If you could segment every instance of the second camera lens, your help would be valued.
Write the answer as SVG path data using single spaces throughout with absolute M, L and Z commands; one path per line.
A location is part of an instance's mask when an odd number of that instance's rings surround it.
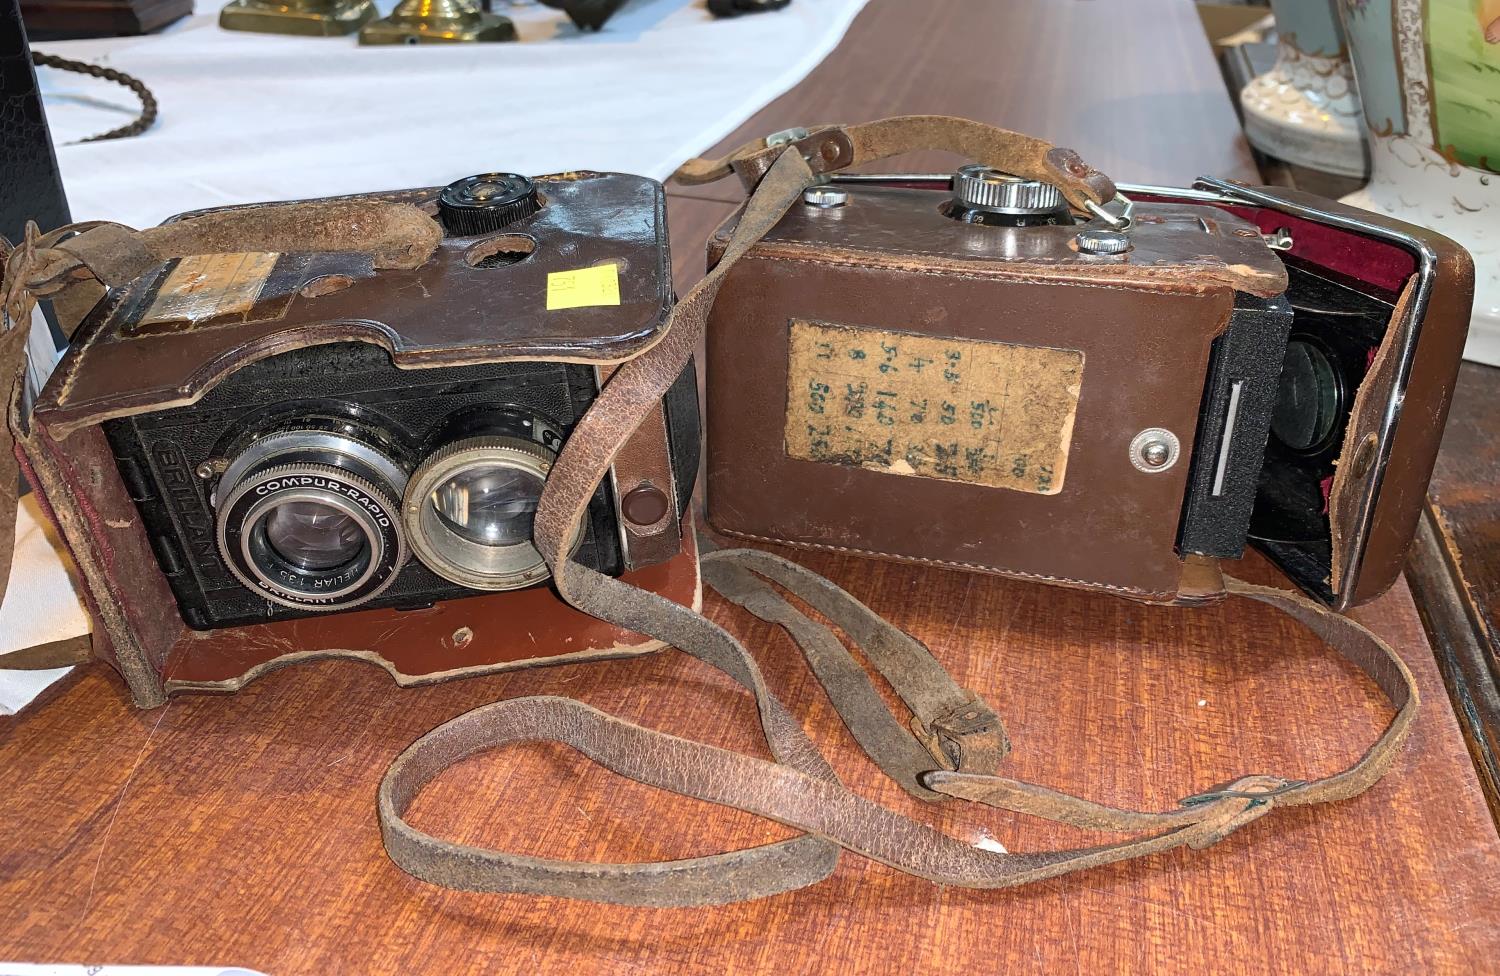
M 545 480 L 536 471 L 512 465 L 480 462 L 461 470 L 440 484 L 431 494 L 431 503 L 446 527 L 464 539 L 483 545 L 511 545 L 531 542 L 532 523 Z

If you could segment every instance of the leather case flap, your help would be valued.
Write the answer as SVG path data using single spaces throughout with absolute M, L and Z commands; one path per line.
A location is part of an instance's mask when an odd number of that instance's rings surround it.
M 673 300 L 663 190 L 656 181 L 630 175 L 580 172 L 536 179 L 543 205 L 537 213 L 490 235 L 444 237 L 435 255 L 415 269 L 373 269 L 368 255 L 344 253 L 213 255 L 173 262 L 111 292 L 75 337 L 75 352 L 66 359 L 36 407 L 57 436 L 109 417 L 191 403 L 225 375 L 249 362 L 299 346 L 353 340 L 382 344 L 400 367 L 457 365 L 518 359 L 542 359 L 607 364 L 627 360 L 653 344 Z M 559 284 L 554 276 L 614 264 L 619 298 L 604 293 L 593 305 L 549 308 L 549 288 Z M 435 212 L 436 188 L 371 197 L 412 203 Z

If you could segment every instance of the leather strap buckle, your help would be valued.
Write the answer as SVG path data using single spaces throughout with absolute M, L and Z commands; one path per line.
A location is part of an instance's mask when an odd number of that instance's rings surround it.
M 919 740 L 932 756 L 947 769 L 970 773 L 991 774 L 998 766 L 999 762 L 1009 750 L 1009 742 L 999 715 L 978 695 L 970 691 L 968 701 L 924 724 L 919 717 L 913 719 L 912 726 Z
M 775 132 L 766 136 L 763 141 L 766 148 L 774 148 L 803 140 L 810 136 L 810 131 L 804 127 L 792 127 Z
M 1273 799 L 1308 785 L 1305 781 L 1262 775 L 1244 777 L 1225 786 L 1189 796 L 1179 802 L 1186 807 L 1203 806 L 1223 800 L 1248 800 L 1242 808 L 1228 807 L 1218 822 L 1206 821 L 1204 825 L 1210 828 L 1207 833 L 1188 843 L 1194 849 L 1203 849 L 1220 841 L 1241 827 L 1262 817 L 1274 807 Z

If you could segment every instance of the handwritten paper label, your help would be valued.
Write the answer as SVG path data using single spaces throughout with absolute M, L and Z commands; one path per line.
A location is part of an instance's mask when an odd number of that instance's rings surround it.
M 912 334 L 793 319 L 790 329 L 790 363 L 785 435 L 785 451 L 792 458 L 859 467 L 898 475 L 955 481 L 1043 494 L 1059 493 L 1063 485 L 1084 365 L 1082 351 Z
M 158 290 L 151 306 L 136 323 L 136 327 L 164 323 L 183 323 L 190 325 L 230 315 L 247 313 L 253 306 L 280 255 L 272 252 L 245 252 L 186 256 L 181 259 Z
M 599 266 L 563 272 L 553 272 L 548 274 L 546 309 L 553 310 L 600 306 L 619 306 L 620 298 L 617 265 L 607 264 Z

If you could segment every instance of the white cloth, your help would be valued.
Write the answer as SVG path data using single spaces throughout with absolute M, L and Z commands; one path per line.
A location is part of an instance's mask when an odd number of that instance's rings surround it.
M 39 511 L 36 498 L 30 494 L 21 500 L 16 521 L 16 542 L 13 568 L 0 613 L 0 653 L 87 633 L 91 624 L 71 581 L 69 569 Z M 67 668 L 41 671 L 0 671 L 0 715 L 13 713 L 67 672 Z
M 220 30 L 216 11 L 195 16 L 160 36 L 39 44 L 40 50 L 114 67 L 139 77 L 157 94 L 161 118 L 142 137 L 89 144 L 65 144 L 125 123 L 138 108 L 134 95 L 117 85 L 43 68 L 39 73 L 74 219 L 109 219 L 135 226 L 150 226 L 175 212 L 217 205 L 443 184 L 474 173 L 500 171 L 535 174 L 582 168 L 631 172 L 664 179 L 680 161 L 706 149 L 808 73 L 834 47 L 865 0 L 798 0 L 781 11 L 716 21 L 697 0 L 633 0 L 597 33 L 579 33 L 560 11 L 538 6 L 503 8 L 517 22 L 520 43 L 359 47 L 353 38 L 302 38 Z
M 720 21 L 709 16 L 700 0 L 632 0 L 598 33 L 579 33 L 561 12 L 538 6 L 495 7 L 516 21 L 520 43 L 359 47 L 353 38 L 303 38 L 224 31 L 217 27 L 218 0 L 200 0 L 211 9 L 154 36 L 38 44 L 38 50 L 113 67 L 137 76 L 157 94 L 159 122 L 141 137 L 86 144 L 77 141 L 125 123 L 139 110 L 134 95 L 118 85 L 45 68 L 38 72 L 73 219 L 109 219 L 140 228 L 178 212 L 219 205 L 444 184 L 475 172 L 504 171 L 534 174 L 586 168 L 666 177 L 679 162 L 712 146 L 770 100 L 797 83 L 831 51 L 866 0 L 797 0 L 781 11 Z M 23 504 L 15 565 L 0 619 L 0 651 L 87 632 L 88 624 L 62 566 Z M 0 672 L 0 710 L 16 710 L 63 672 Z

